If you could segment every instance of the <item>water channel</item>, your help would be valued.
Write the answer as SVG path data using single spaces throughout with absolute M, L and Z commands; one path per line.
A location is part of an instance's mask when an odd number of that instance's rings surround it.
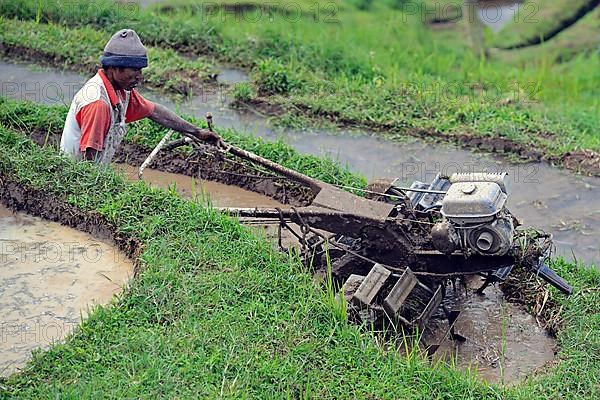
M 521 11 L 522 1 L 506 0 L 486 0 L 486 1 L 478 1 L 476 13 L 482 24 L 489 27 L 494 33 L 498 32 L 511 21 L 518 21 L 519 19 L 522 21 L 526 18 L 531 17 L 531 9 L 526 10 L 528 15 L 524 15 Z
M 111 244 L 71 228 L 22 213 L 15 213 L 0 205 L 0 376 L 7 376 L 23 367 L 31 356 L 31 351 L 40 348 L 45 349 L 55 342 L 62 340 L 77 327 L 90 308 L 97 304 L 105 304 L 126 285 L 128 280 L 133 274 L 133 263 Z

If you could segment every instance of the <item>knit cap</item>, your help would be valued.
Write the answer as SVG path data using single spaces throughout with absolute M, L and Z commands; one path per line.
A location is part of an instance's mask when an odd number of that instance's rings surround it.
M 122 29 L 115 33 L 108 42 L 104 48 L 104 52 L 100 59 L 102 66 L 124 67 L 135 68 L 144 68 L 148 66 L 147 52 L 136 32 L 130 29 Z

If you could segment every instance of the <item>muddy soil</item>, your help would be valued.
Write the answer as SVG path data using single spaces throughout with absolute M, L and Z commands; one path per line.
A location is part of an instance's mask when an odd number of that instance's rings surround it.
M 443 303 L 449 308 L 462 311 L 455 325 L 456 332 L 464 336 L 467 340 L 462 343 L 443 336 L 448 327 L 447 321 L 442 319 L 441 313 L 431 320 L 424 335 L 424 341 L 428 344 L 441 344 L 433 359 L 443 359 L 449 362 L 454 362 L 457 368 L 475 370 L 481 379 L 491 382 L 510 384 L 518 383 L 531 374 L 540 371 L 554 360 L 557 343 L 538 322 L 535 317 L 530 314 L 521 306 L 506 300 L 502 291 L 494 286 L 487 287 L 483 296 L 473 292 L 481 283 L 480 278 L 472 277 L 467 280 L 468 293 L 458 284 L 455 290 L 449 289 Z
M 158 188 L 167 189 L 175 185 L 176 191 L 183 197 L 191 199 L 195 199 L 203 203 L 210 204 L 216 207 L 237 207 L 241 208 L 252 207 L 264 208 L 285 207 L 282 203 L 264 195 L 242 189 L 236 186 L 226 185 L 221 183 L 197 179 L 184 175 L 159 171 L 151 168 L 145 168 L 143 176 L 143 180 L 150 185 Z M 124 174 L 127 179 L 134 181 L 138 180 L 138 168 L 127 164 L 114 164 L 113 167 L 118 171 Z
M 25 188 L 0 173 L 0 319 L 1 323 L 0 358 L 0 376 L 7 376 L 23 367 L 30 358 L 32 349 L 46 348 L 54 342 L 62 340 L 77 327 L 81 320 L 94 305 L 108 303 L 115 293 L 119 293 L 136 271 L 135 264 L 128 257 L 136 259 L 140 249 L 139 242 L 133 238 L 117 235 L 114 228 L 96 213 L 85 213 L 65 204 L 61 200 L 37 191 Z

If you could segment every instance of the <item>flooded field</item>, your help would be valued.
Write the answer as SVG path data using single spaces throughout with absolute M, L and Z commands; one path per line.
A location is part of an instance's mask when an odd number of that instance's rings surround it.
M 518 399 L 597 398 L 600 369 L 600 164 L 598 44 L 600 0 L 385 0 L 278 1 L 131 0 L 1 0 L 0 17 L 0 398 L 129 398 Z M 78 92 L 101 67 L 114 88 L 132 88 L 158 106 L 149 118 L 132 124 L 105 167 L 66 159 L 58 151 L 67 109 L 97 101 L 98 91 Z M 76 112 L 74 124 L 102 131 L 108 120 L 118 136 L 137 113 L 136 102 L 120 104 L 113 100 Z M 205 132 L 207 143 L 180 139 L 196 131 L 174 114 L 224 136 L 225 144 Z M 90 133 L 90 141 L 102 150 L 115 138 Z
M 429 344 L 441 344 L 434 358 L 442 358 L 462 369 L 469 369 L 476 372 L 480 378 L 490 382 L 513 384 L 521 381 L 532 373 L 540 370 L 554 359 L 557 344 L 538 323 L 533 316 L 520 307 L 505 300 L 502 291 L 494 286 L 487 287 L 483 296 L 473 292 L 481 283 L 479 278 L 474 277 L 469 280 L 467 285 L 470 291 L 465 293 L 464 288 L 457 287 L 455 291 L 450 290 L 443 303 L 450 309 L 458 309 L 462 311 L 455 325 L 455 330 L 467 339 L 463 343 L 442 337 L 448 326 L 447 321 L 439 319 L 432 319 L 425 333 L 425 341 Z
M 0 376 L 7 376 L 23 367 L 31 356 L 31 351 L 38 348 L 44 349 L 54 342 L 61 341 L 74 330 L 94 305 L 108 303 L 115 294 L 119 293 L 133 275 L 133 264 L 129 259 L 110 244 L 96 239 L 89 235 L 59 224 L 21 213 L 14 213 L 0 204 Z
M 600 235 L 600 205 L 596 200 L 600 195 L 600 179 L 579 176 L 543 163 L 514 164 L 502 157 L 470 152 L 449 145 L 433 144 L 420 140 L 410 139 L 404 143 L 392 142 L 376 136 L 371 132 L 356 130 L 341 130 L 337 131 L 282 129 L 276 128 L 264 117 L 250 110 L 245 111 L 229 109 L 227 90 L 207 91 L 177 106 L 179 111 L 200 117 L 211 111 L 217 127 L 228 127 L 272 140 L 280 138 L 291 144 L 300 152 L 318 155 L 328 155 L 354 171 L 362 172 L 369 180 L 379 177 L 397 177 L 406 185 L 415 180 L 431 181 L 438 172 L 444 173 L 482 171 L 509 171 L 512 183 L 512 193 L 509 198 L 509 209 L 528 226 L 532 226 L 553 233 L 558 255 L 600 266 L 600 248 L 597 239 Z M 85 78 L 80 75 L 49 70 L 34 70 L 29 66 L 8 62 L 0 62 L 0 81 L 3 95 L 20 99 L 27 98 L 47 104 L 64 103 L 72 97 Z M 169 99 L 145 90 L 144 95 L 175 109 L 176 105 Z M 234 80 L 246 79 L 242 71 L 230 72 Z M 37 92 L 33 86 L 40 82 Z

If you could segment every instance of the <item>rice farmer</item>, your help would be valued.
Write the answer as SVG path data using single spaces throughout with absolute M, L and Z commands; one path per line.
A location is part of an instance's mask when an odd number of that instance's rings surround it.
M 147 52 L 136 32 L 130 29 L 123 29 L 114 34 L 108 42 L 100 59 L 102 67 L 75 95 L 66 119 L 61 141 L 61 151 L 79 160 L 90 160 L 103 164 L 109 164 L 126 133 L 126 124 L 148 117 L 153 121 L 167 128 L 190 135 L 216 145 L 224 145 L 218 135 L 208 130 L 204 130 L 184 120 L 161 104 L 154 103 L 144 98 L 134 89 L 142 80 L 142 69 L 148 66 Z

